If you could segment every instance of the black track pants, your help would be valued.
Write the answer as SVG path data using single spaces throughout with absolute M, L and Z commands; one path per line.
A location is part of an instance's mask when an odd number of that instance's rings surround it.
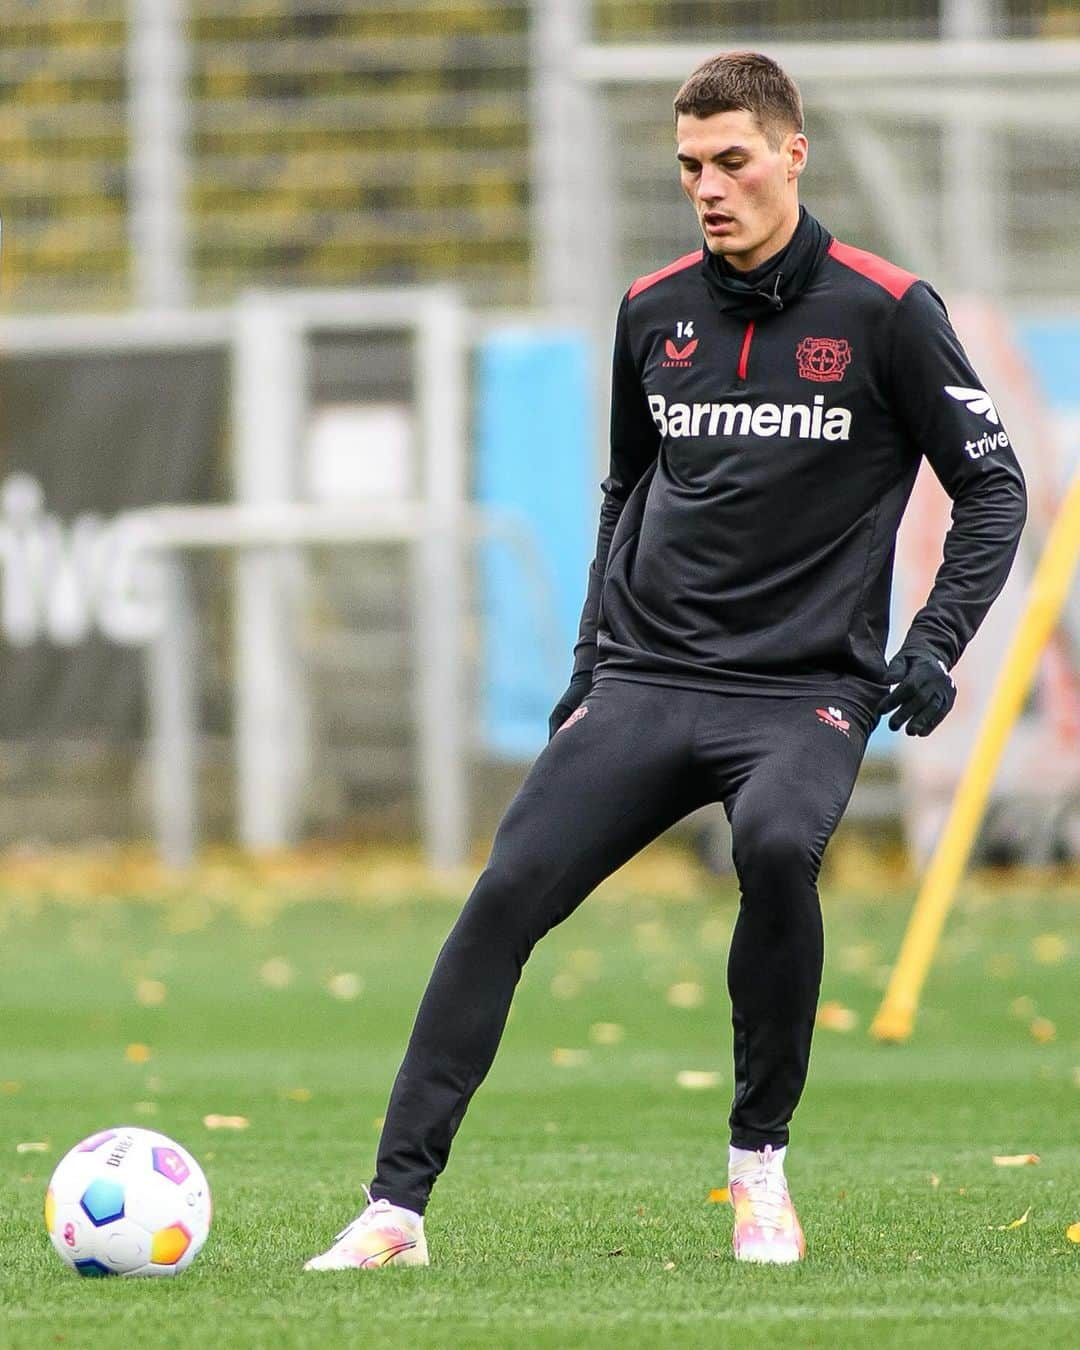
M 851 794 L 872 720 L 866 713 L 834 696 L 761 697 L 696 691 L 613 678 L 598 679 L 576 720 L 564 726 L 539 756 L 499 825 L 489 860 L 435 963 L 390 1100 L 380 1142 L 372 1194 L 422 1213 L 470 1100 L 492 1063 L 521 971 L 538 939 L 567 917 L 600 882 L 680 818 L 709 801 L 723 800 L 731 823 L 742 900 L 729 954 L 728 981 L 733 1008 L 736 1091 L 730 1119 L 732 1143 L 742 1147 L 782 1146 L 805 1082 L 822 965 L 823 939 L 816 881 L 825 847 Z

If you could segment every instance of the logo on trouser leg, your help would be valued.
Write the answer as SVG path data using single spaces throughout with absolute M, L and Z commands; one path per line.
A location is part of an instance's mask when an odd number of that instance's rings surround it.
M 845 719 L 842 711 L 839 707 L 829 706 L 825 708 L 816 708 L 816 715 L 821 722 L 848 736 L 850 725 L 849 721 Z
M 561 731 L 565 730 L 586 716 L 588 712 L 588 707 L 583 704 L 578 707 L 566 720 L 559 729 Z

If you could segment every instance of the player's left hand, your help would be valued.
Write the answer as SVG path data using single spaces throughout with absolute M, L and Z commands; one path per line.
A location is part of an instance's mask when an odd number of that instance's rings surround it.
M 896 654 L 887 668 L 884 679 L 893 687 L 879 706 L 879 712 L 883 714 L 895 709 L 888 725 L 895 732 L 906 724 L 906 734 L 913 736 L 926 736 L 940 723 L 952 708 L 956 697 L 956 688 L 943 662 L 928 653 Z

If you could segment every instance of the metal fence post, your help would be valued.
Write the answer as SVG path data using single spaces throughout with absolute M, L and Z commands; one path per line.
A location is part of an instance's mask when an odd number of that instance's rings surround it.
M 170 866 L 183 867 L 193 863 L 197 842 L 198 707 L 199 703 L 194 613 L 186 559 L 176 552 L 144 554 L 140 566 L 158 568 L 162 610 L 162 628 L 146 649 L 151 787 L 155 833 L 163 860 Z
M 295 599 L 302 576 L 302 562 L 294 548 L 267 546 L 246 551 L 237 559 L 234 625 L 234 704 L 239 832 L 242 843 L 252 849 L 278 848 L 295 842 L 299 827 L 300 795 L 307 768 L 304 685 L 295 634 Z M 294 501 L 294 483 L 306 392 L 306 363 L 302 327 L 275 297 L 251 294 L 237 305 L 234 381 L 234 479 L 236 500 L 245 503 L 276 503 Z
M 466 756 L 465 629 L 468 618 L 465 542 L 465 392 L 467 385 L 464 309 L 450 293 L 432 296 L 423 307 L 424 321 L 417 334 L 417 366 L 423 451 L 423 491 L 431 525 L 415 549 L 415 671 L 421 824 L 427 857 L 434 867 L 453 868 L 465 862 L 468 841 Z
M 188 170 L 187 166 L 189 50 L 185 31 L 185 0 L 130 0 L 127 60 L 129 88 L 130 183 L 129 230 L 133 254 L 133 303 L 148 308 L 179 308 L 190 304 L 186 226 Z
M 532 137 L 533 232 L 536 243 L 536 301 L 553 308 L 572 309 L 580 304 L 581 275 L 579 250 L 580 233 L 582 144 L 585 100 L 573 70 L 576 53 L 586 40 L 586 0 L 533 0 L 531 21 L 530 76 L 530 101 Z
M 1008 285 L 1001 271 L 1006 259 L 999 222 L 1001 174 L 984 121 L 965 110 L 953 111 L 943 120 L 942 151 L 942 238 L 949 279 L 954 288 L 974 293 Z M 943 39 L 960 42 L 991 38 L 1000 19 L 999 0 L 942 0 L 941 25 Z M 978 93 L 968 93 L 968 99 L 978 99 Z

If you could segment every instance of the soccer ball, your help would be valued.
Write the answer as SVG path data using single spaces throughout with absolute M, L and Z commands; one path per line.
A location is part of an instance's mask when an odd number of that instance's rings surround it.
M 153 1276 L 178 1274 L 189 1266 L 205 1242 L 211 1222 L 211 1198 L 205 1175 L 192 1156 L 168 1136 L 142 1128 L 122 1126 L 92 1135 L 71 1149 L 55 1168 L 45 1199 L 45 1222 L 52 1244 L 63 1262 L 84 1276 L 130 1275 Z

